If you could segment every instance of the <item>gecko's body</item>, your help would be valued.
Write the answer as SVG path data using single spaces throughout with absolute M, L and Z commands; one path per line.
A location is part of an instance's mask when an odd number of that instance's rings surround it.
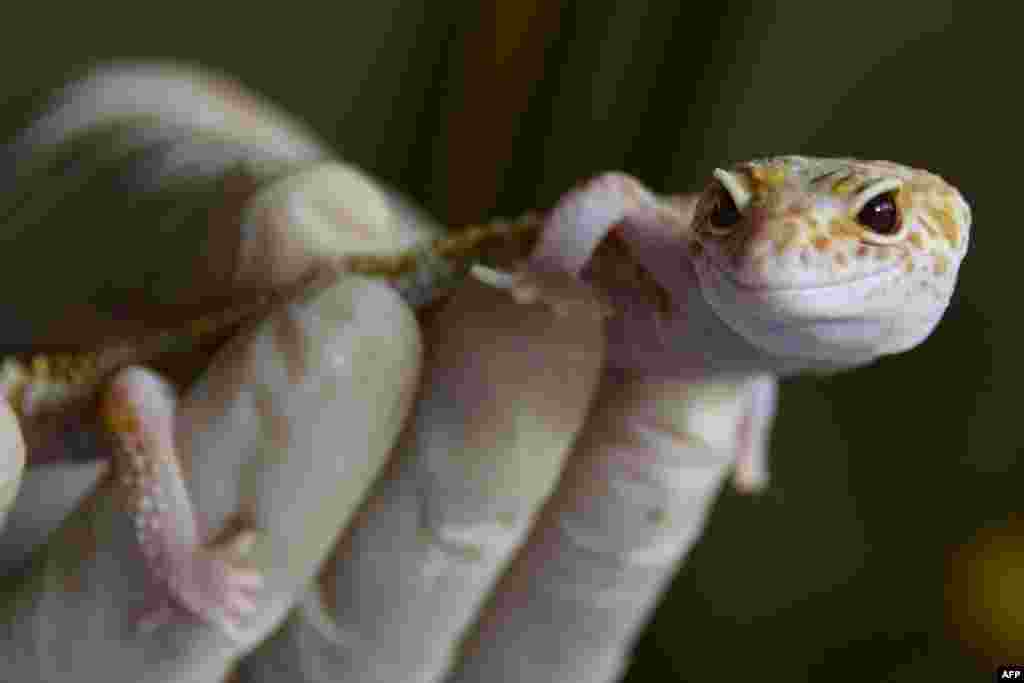
M 855 295 L 871 301 L 893 336 L 883 352 L 899 352 L 920 343 L 942 316 L 966 248 L 970 209 L 955 189 L 933 173 L 892 163 L 790 156 L 739 164 L 731 171 L 716 170 L 719 177 L 697 202 L 692 223 L 677 207 L 685 198 L 656 198 L 630 177 L 612 173 L 594 180 L 588 192 L 628 198 L 639 209 L 655 212 L 646 218 L 676 224 L 676 241 L 686 244 L 701 280 L 700 294 L 728 326 L 781 358 L 810 358 L 823 361 L 837 353 L 837 365 L 849 365 L 858 337 L 836 334 L 835 327 L 856 324 L 857 318 L 840 309 L 838 298 Z M 25 414 L 62 409 L 70 402 L 89 398 L 119 368 L 152 362 L 162 354 L 189 346 L 248 320 L 258 319 L 285 302 L 326 286 L 340 273 L 387 278 L 412 308 L 420 308 L 449 292 L 477 266 L 489 266 L 506 259 L 487 258 L 490 252 L 528 254 L 544 224 L 539 214 L 529 213 L 517 220 L 473 226 L 395 253 L 345 256 L 288 286 L 239 306 L 185 323 L 182 327 L 138 340 L 125 340 L 94 352 L 10 356 L 0 362 L 0 392 Z M 636 260 L 620 230 L 589 254 L 588 270 L 607 288 L 635 293 L 659 314 L 650 320 L 669 325 L 674 297 Z M 858 223 L 856 216 L 871 199 L 891 195 L 901 223 L 892 234 L 881 235 Z M 750 211 L 744 226 L 715 226 L 710 216 L 725 198 Z M 634 335 L 625 354 L 651 353 L 642 335 Z M 863 352 L 866 361 L 880 355 L 874 335 L 868 335 Z M 807 348 L 794 355 L 788 346 L 799 331 Z M 791 312 L 795 315 L 784 327 L 775 316 Z M 634 370 L 645 363 L 637 358 L 621 362 Z M 895 296 L 904 296 L 907 307 L 895 307 Z M 664 331 L 645 337 L 662 343 Z
M 245 545 L 249 532 L 243 529 L 214 547 L 202 543 L 174 451 L 172 421 L 174 401 L 152 374 L 128 367 L 147 364 L 162 353 L 247 320 L 259 319 L 274 307 L 332 282 L 339 274 L 352 273 L 389 278 L 415 308 L 457 285 L 480 262 L 505 265 L 501 247 L 514 242 L 513 254 L 533 250 L 521 277 L 508 279 L 516 291 L 543 290 L 544 271 L 570 271 L 590 281 L 612 305 L 606 325 L 609 371 L 697 381 L 724 375 L 751 386 L 751 419 L 763 426 L 773 414 L 775 377 L 804 370 L 832 370 L 864 364 L 879 356 L 911 349 L 929 334 L 946 309 L 968 241 L 971 212 L 957 190 L 932 173 L 892 163 L 787 156 L 745 163 L 718 171 L 699 199 L 655 196 L 628 175 L 606 173 L 570 192 L 544 217 L 471 229 L 391 252 L 335 257 L 291 287 L 238 308 L 213 314 L 164 335 L 82 356 L 41 354 L 31 358 L 8 357 L 0 368 L 0 390 L 25 422 L 78 405 L 97 406 L 127 488 L 143 554 L 154 576 L 168 589 L 160 613 L 181 609 L 232 630 L 253 604 L 260 575 L 239 567 L 227 553 Z M 740 477 L 763 455 L 764 444 L 753 444 L 740 457 Z M 330 183 L 297 185 L 289 198 L 311 205 L 318 197 L 301 195 L 311 187 L 329 193 Z M 765 430 L 745 423 L 751 433 Z

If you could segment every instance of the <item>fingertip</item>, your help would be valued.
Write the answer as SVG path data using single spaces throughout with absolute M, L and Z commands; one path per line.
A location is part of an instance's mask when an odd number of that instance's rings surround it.
M 295 282 L 316 267 L 329 267 L 352 254 L 390 254 L 412 245 L 421 229 L 402 225 L 384 188 L 355 167 L 333 161 L 318 164 L 271 184 L 256 195 L 246 209 L 243 234 L 248 237 L 241 243 L 235 280 L 240 286 L 277 287 Z

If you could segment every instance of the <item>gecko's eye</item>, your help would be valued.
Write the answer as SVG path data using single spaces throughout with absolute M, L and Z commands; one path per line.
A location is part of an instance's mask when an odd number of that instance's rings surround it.
M 737 206 L 730 193 L 722 187 L 717 194 L 715 201 L 715 205 L 709 215 L 709 220 L 711 225 L 717 228 L 728 228 L 736 224 L 741 219 L 741 214 Z
M 856 216 L 857 222 L 874 233 L 883 236 L 892 236 L 899 232 L 901 225 L 901 214 L 896 202 L 894 193 L 890 191 L 877 195 L 864 204 Z
M 733 228 L 743 217 L 743 210 L 750 204 L 751 194 L 745 185 L 743 178 L 733 172 L 715 168 L 713 175 L 714 179 L 702 199 L 700 213 L 703 233 L 713 237 L 725 237 L 731 234 Z

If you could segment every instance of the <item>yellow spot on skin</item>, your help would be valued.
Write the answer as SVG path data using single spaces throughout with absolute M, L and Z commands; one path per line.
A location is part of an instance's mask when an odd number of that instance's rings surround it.
M 784 253 L 787 249 L 795 243 L 800 230 L 797 225 L 791 221 L 786 221 L 776 228 L 773 232 L 772 237 L 776 252 L 780 254 Z
M 813 246 L 819 251 L 824 251 L 829 248 L 831 244 L 831 240 L 827 237 L 818 237 L 813 240 Z
M 836 217 L 831 221 L 829 226 L 830 232 L 834 237 L 849 238 L 858 238 L 863 234 L 863 229 L 857 222 L 845 217 Z
M 38 377 L 47 377 L 50 373 L 50 369 L 49 360 L 46 356 L 40 355 L 32 357 L 31 364 L 31 370 L 32 374 Z
M 909 257 L 904 260 L 904 268 L 905 272 L 909 274 L 909 273 L 913 272 L 914 268 L 914 263 Z
M 857 179 L 853 176 L 849 176 L 834 183 L 832 187 L 832 193 L 840 197 L 845 197 L 852 193 L 858 186 Z
M 137 415 L 129 408 L 115 401 L 107 401 L 104 407 L 103 415 L 104 421 L 109 431 L 115 434 L 133 434 L 138 432 L 139 428 L 139 423 Z
M 945 238 L 954 248 L 959 246 L 960 236 L 959 226 L 954 218 L 946 208 L 933 210 L 931 214 L 939 222 L 942 234 Z
M 937 275 L 943 275 L 948 270 L 949 264 L 947 257 L 943 254 L 940 253 L 935 255 L 934 268 L 934 273 Z
M 769 187 L 774 187 L 783 184 L 786 178 L 786 174 L 784 169 L 776 167 L 753 167 L 750 171 L 750 175 L 753 181 L 758 185 Z
M 920 231 L 914 231 L 909 235 L 908 239 L 910 243 L 916 247 L 920 248 L 924 248 L 924 242 L 923 237 Z
M 901 186 L 896 193 L 894 199 L 897 207 L 904 216 L 913 208 L 913 204 L 912 200 L 913 194 L 906 186 Z

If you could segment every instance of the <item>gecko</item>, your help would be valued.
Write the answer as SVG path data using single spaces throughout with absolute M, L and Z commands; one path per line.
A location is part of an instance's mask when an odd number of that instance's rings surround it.
M 76 410 L 88 414 L 108 442 L 115 471 L 122 479 L 142 558 L 162 592 L 148 618 L 156 624 L 180 618 L 212 623 L 231 635 L 256 607 L 263 576 L 243 562 L 256 530 L 243 525 L 213 542 L 203 539 L 174 448 L 172 389 L 157 375 L 141 368 L 166 353 L 262 318 L 277 307 L 325 288 L 345 273 L 388 279 L 413 308 L 422 310 L 473 276 L 526 300 L 549 297 L 555 307 L 560 296 L 545 289 L 546 273 L 567 271 L 590 283 L 606 302 L 606 371 L 697 381 L 720 376 L 751 383 L 747 436 L 761 431 L 774 412 L 777 378 L 807 371 L 830 372 L 868 364 L 880 356 L 908 351 L 928 337 L 947 309 L 969 241 L 971 209 L 959 191 L 936 174 L 892 162 L 779 155 L 715 169 L 700 195 L 658 195 L 624 172 L 601 174 L 567 192 L 550 211 L 463 229 L 388 253 L 338 256 L 284 288 L 153 336 L 119 342 L 92 353 L 12 355 L 0 362 L 0 391 L 27 430 L 50 415 Z M 737 481 L 755 488 L 764 446 L 743 437 L 737 459 Z M 328 178 L 335 163 L 327 158 L 303 171 Z M 290 192 L 330 191 L 330 182 L 294 184 Z

